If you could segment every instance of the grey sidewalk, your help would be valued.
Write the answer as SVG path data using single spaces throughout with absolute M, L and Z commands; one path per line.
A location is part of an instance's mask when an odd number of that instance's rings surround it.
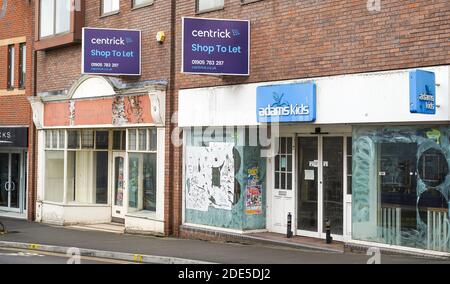
M 266 245 L 247 245 L 220 243 L 191 240 L 185 240 L 170 238 L 162 238 L 117 234 L 104 232 L 86 231 L 50 226 L 19 220 L 8 219 L 0 217 L 0 222 L 4 223 L 10 233 L 5 235 L 0 235 L 0 242 L 13 242 L 90 249 L 96 250 L 168 257 L 172 257 L 224 264 L 286 264 L 319 263 L 348 263 L 363 264 L 367 262 L 368 257 L 361 254 L 321 252 L 278 247 Z M 402 256 L 385 256 L 381 257 L 383 263 L 450 263 L 450 261 L 445 261 L 433 259 L 425 259 Z

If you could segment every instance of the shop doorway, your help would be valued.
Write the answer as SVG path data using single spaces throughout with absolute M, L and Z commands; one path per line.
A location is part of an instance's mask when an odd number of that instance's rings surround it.
M 26 210 L 25 187 L 25 175 L 22 160 L 25 156 L 20 152 L 0 152 L 0 210 L 11 211 L 11 212 L 22 213 Z
M 296 219 L 297 235 L 321 238 L 325 238 L 326 234 L 326 225 L 328 221 L 331 226 L 331 233 L 336 240 L 340 240 L 344 239 L 344 235 L 351 234 L 350 230 L 346 227 L 350 226 L 351 222 L 346 216 L 351 213 L 351 191 L 348 190 L 351 175 L 348 171 L 349 153 L 348 138 L 344 136 L 320 135 L 304 136 L 297 137 L 297 170 Z M 350 211 L 349 208 L 348 203 L 350 203 Z
M 125 173 L 125 152 L 113 152 L 113 173 L 112 177 L 113 179 L 112 186 L 113 184 L 112 197 L 112 218 L 114 222 L 124 223 L 123 222 L 125 218 L 126 210 L 126 196 Z

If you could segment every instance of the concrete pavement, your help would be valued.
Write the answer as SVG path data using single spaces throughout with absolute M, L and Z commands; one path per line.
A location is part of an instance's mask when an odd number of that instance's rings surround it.
M 369 257 L 362 254 L 324 252 L 312 250 L 287 248 L 261 244 L 247 245 L 209 242 L 193 240 L 188 240 L 117 234 L 105 232 L 87 231 L 44 225 L 21 220 L 7 219 L 0 217 L 0 222 L 4 223 L 9 233 L 5 235 L 0 235 L 0 242 L 7 242 L 46 245 L 65 248 L 73 247 L 104 252 L 115 252 L 136 255 L 146 255 L 157 257 L 173 258 L 205 262 L 228 264 L 297 264 L 324 263 L 335 264 L 346 263 L 363 264 L 367 263 Z M 382 255 L 382 263 L 450 263 L 450 260 L 429 259 L 406 256 L 398 256 Z

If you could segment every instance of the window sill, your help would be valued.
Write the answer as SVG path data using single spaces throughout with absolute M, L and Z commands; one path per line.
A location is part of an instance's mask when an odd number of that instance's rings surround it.
M 100 19 L 106 18 L 112 16 L 120 14 L 120 9 L 119 11 L 109 12 L 110 13 L 101 14 Z
M 240 6 L 243 6 L 254 3 L 263 1 L 261 0 L 249 0 L 247 1 L 239 3 L 242 5 Z
M 135 10 L 139 10 L 139 9 L 151 6 L 154 4 L 154 1 L 151 2 L 146 4 L 137 5 L 131 8 L 133 9 L 130 10 L 134 11 Z
M 0 90 L 0 96 L 10 96 L 21 95 L 25 95 L 26 93 L 26 91 L 25 90 L 13 89 L 11 90 Z
M 221 7 L 209 9 L 202 11 L 196 11 L 196 15 L 201 15 L 213 12 L 220 11 L 224 10 L 226 8 L 223 6 Z

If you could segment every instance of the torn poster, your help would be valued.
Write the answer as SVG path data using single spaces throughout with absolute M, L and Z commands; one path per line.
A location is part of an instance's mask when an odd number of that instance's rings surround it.
M 227 210 L 232 210 L 234 195 L 235 173 L 233 151 L 234 147 L 234 143 L 210 143 L 209 147 L 187 147 L 186 152 L 186 208 L 188 209 L 207 212 L 210 207 Z
M 262 187 L 260 186 L 249 186 L 247 187 L 246 196 L 246 214 L 251 215 L 258 215 L 263 213 L 262 203 Z

